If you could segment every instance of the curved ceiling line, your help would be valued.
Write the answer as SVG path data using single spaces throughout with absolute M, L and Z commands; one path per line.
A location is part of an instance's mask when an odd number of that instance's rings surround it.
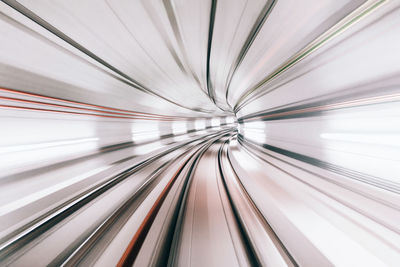
M 199 108 L 193 108 L 187 107 L 157 93 L 147 88 L 128 75 L 123 72 L 101 58 L 86 48 L 81 45 L 49 23 L 15 0 L 4 0 L 3 2 L 15 10 L 39 25 L 45 29 L 77 49 L 99 63 L 112 71 L 130 82 L 129 85 L 134 88 L 138 90 L 158 97 L 168 102 L 183 108 L 194 111 L 206 113 L 212 113 L 212 110 L 207 110 Z
M 234 63 L 231 67 L 231 69 L 228 75 L 225 87 L 226 89 L 225 95 L 226 101 L 229 106 L 228 99 L 230 90 L 229 90 L 231 83 L 232 79 L 243 60 L 265 22 L 274 7 L 277 0 L 268 0 L 259 14 L 248 35 L 245 42 L 242 47 Z
M 283 73 L 289 69 L 308 56 L 312 54 L 324 45 L 345 31 L 382 5 L 388 0 L 373 0 L 367 2 L 356 9 L 340 21 L 326 31 L 322 34 L 312 41 L 302 49 L 270 74 L 251 88 L 245 91 L 238 99 L 234 107 L 234 112 L 237 113 L 245 105 L 242 105 L 248 98 L 256 92 L 260 92 L 261 87 L 265 84 Z

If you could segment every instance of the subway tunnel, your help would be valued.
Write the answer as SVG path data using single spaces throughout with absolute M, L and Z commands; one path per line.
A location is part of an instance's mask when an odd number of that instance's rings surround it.
M 400 1 L 396 0 L 75 0 L 2 0 L 0 4 L 0 266 L 375 266 L 400 266 Z

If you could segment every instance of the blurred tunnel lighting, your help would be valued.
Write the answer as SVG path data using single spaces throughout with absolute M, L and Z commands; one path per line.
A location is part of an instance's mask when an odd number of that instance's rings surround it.
M 172 126 L 172 130 L 173 134 L 177 135 L 180 134 L 185 133 L 187 130 L 186 126 L 186 122 L 176 121 L 177 122 L 173 122 Z
M 221 118 L 212 118 L 211 121 L 211 125 L 212 127 L 216 127 L 220 126 L 220 122 L 221 124 L 220 119 Z
M 205 120 L 196 120 L 195 123 L 195 128 L 196 130 L 200 130 L 205 129 L 206 125 Z
M 158 125 L 155 123 L 136 123 L 132 125 L 132 140 L 135 142 L 140 142 L 152 140 L 157 139 L 160 135 L 160 134 L 158 130 Z
M 104 1 L 2 0 L 0 4 L 0 266 L 184 266 L 261 266 L 284 267 L 307 266 L 400 266 L 400 0 L 270 0 L 236 1 L 226 0 Z
M 42 143 L 34 144 L 20 145 L 4 147 L 0 147 L 0 154 L 11 153 L 16 152 L 20 152 L 29 150 L 33 150 L 47 148 L 61 146 L 76 144 L 89 143 L 96 143 L 96 141 L 100 139 L 98 138 L 83 138 L 85 139 L 69 140 L 54 142 Z
M 234 122 L 234 117 L 226 117 L 226 123 L 229 124 L 233 124 Z

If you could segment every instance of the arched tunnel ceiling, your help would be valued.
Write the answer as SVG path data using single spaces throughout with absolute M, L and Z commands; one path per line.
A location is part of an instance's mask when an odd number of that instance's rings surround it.
M 37 62 L 37 71 L 44 69 L 50 74 L 46 77 L 55 77 L 60 73 L 73 77 L 75 81 L 64 81 L 71 85 L 102 94 L 116 96 L 149 105 L 154 101 L 163 102 L 160 106 L 163 113 L 172 108 L 171 103 L 180 106 L 174 109 L 186 113 L 185 109 L 218 115 L 225 113 L 237 112 L 244 102 L 256 94 L 269 89 L 268 81 L 278 78 L 287 71 L 285 66 L 291 66 L 300 60 L 295 58 L 305 51 L 309 54 L 311 45 L 324 46 L 325 42 L 317 43 L 328 34 L 337 35 L 333 30 L 348 22 L 355 23 L 360 13 L 365 16 L 376 7 L 374 1 L 355 0 L 307 1 L 233 1 L 229 0 L 187 1 L 49 1 L 4 1 L 43 27 L 32 24 L 19 25 L 15 23 L 16 32 L 33 30 L 45 36 L 55 35 L 70 44 L 61 46 L 77 56 L 67 60 L 60 50 L 60 39 L 51 36 L 52 43 L 47 42 L 48 50 L 41 52 L 34 49 L 45 41 L 37 37 L 22 43 L 8 44 L 13 53 L 24 53 Z M 10 9 L 6 11 L 9 19 L 27 21 Z M 145 92 L 153 96 L 158 96 L 158 100 L 145 96 L 138 91 Z M 57 64 L 62 59 L 66 66 Z M 283 19 L 289 13 L 291 20 Z

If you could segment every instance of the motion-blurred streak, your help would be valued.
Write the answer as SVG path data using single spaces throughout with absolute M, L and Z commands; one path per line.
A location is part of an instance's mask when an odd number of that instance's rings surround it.
M 113 118 L 139 119 L 146 120 L 144 119 L 168 120 L 188 119 L 185 117 L 181 118 L 172 116 L 168 116 L 138 112 L 127 110 L 118 109 L 90 104 L 59 99 L 52 97 L 48 97 L 35 94 L 27 93 L 12 89 L 0 88 L 0 92 L 5 92 L 9 95 L 15 95 L 18 97 L 21 95 L 30 97 L 27 99 L 3 96 L 0 93 L 0 101 L 6 103 L 14 103 L 20 105 L 0 105 L 1 107 L 6 108 L 25 109 L 32 110 L 32 109 L 51 112 L 58 112 L 70 114 L 99 116 Z M 35 100 L 36 99 L 44 99 L 52 101 L 53 103 L 46 102 Z M 88 111 L 91 113 L 69 111 L 72 110 Z M 43 107 L 55 107 L 60 109 L 56 109 L 40 108 Z M 74 105 L 74 106 L 62 104 L 58 103 L 65 103 Z M 23 104 L 35 106 L 35 108 L 30 106 L 24 106 Z M 83 106 L 85 107 L 78 107 Z M 114 116 L 119 115 L 121 116 Z
M 400 44 L 399 1 L 393 0 L 251 0 L 123 1 L 119 0 L 53 1 L 4 0 L 0 2 L 0 266 L 370 266 L 398 266 L 400 262 L 400 71 L 398 48 Z
M 274 79 L 278 76 L 309 56 L 331 40 L 350 27 L 371 13 L 376 9 L 386 2 L 385 0 L 371 0 L 373 1 L 368 1 L 352 12 L 345 17 L 315 39 L 308 44 L 293 56 L 286 62 L 280 66 L 270 74 L 240 96 L 235 106 L 235 111 L 241 108 L 241 104 L 256 91 L 260 89 L 264 84 Z

